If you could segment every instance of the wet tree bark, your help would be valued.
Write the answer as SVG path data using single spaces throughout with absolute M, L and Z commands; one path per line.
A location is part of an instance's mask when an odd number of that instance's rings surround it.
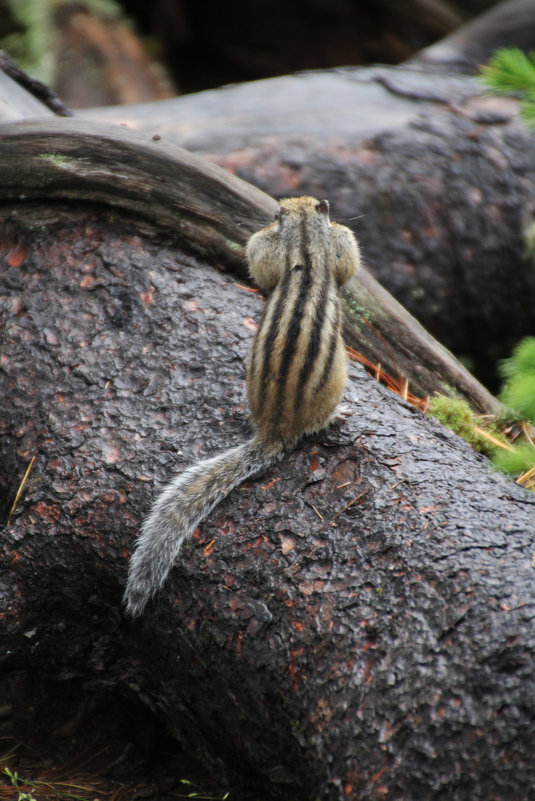
M 215 259 L 244 277 L 247 273 L 243 247 L 248 236 L 272 219 L 276 204 L 272 199 L 224 171 L 183 150 L 166 144 L 157 138 L 150 140 L 119 128 L 74 120 L 56 120 L 0 126 L 0 141 L 4 156 L 0 164 L 0 201 L 15 200 L 23 193 L 26 199 L 71 199 L 106 203 L 130 213 L 137 213 L 154 226 L 186 242 L 185 247 L 207 259 Z M 445 384 L 465 397 L 480 411 L 496 411 L 496 401 L 451 354 L 430 336 L 364 269 L 346 288 L 346 340 L 372 362 L 378 363 L 410 386 L 412 391 L 423 396 L 444 389 Z
M 157 139 L 66 120 L 0 129 L 0 256 L 1 270 L 0 435 L 2 526 L 0 533 L 0 669 L 30 668 L 56 677 L 77 675 L 140 697 L 184 745 L 220 773 L 233 772 L 233 798 L 253 785 L 256 799 L 450 801 L 528 799 L 533 784 L 534 714 L 534 496 L 494 472 L 459 439 L 390 393 L 352 364 L 346 397 L 354 413 L 331 431 L 307 440 L 271 470 L 232 493 L 198 531 L 159 597 L 140 622 L 125 621 L 120 605 L 128 554 L 156 487 L 189 462 L 243 440 L 249 433 L 244 407 L 243 367 L 263 301 L 231 274 L 244 274 L 244 238 L 273 215 L 274 200 Z M 404 357 L 404 327 L 388 329 L 381 317 L 405 316 L 367 274 L 351 287 L 348 305 L 372 322 L 394 364 L 424 363 L 424 355 Z M 425 354 L 438 353 L 437 374 L 445 375 L 446 356 L 429 340 Z M 479 389 L 481 409 L 493 402 Z M 464 391 L 478 404 L 475 384 Z
M 431 334 L 457 355 L 466 356 L 481 366 L 481 376 L 535 327 L 535 273 L 530 255 L 529 232 L 535 218 L 535 136 L 518 121 L 518 103 L 511 98 L 488 97 L 484 86 L 471 75 L 450 74 L 428 65 L 414 64 L 396 67 L 351 68 L 286 76 L 183 97 L 154 106 L 91 110 L 85 115 L 103 120 L 123 121 L 151 135 L 155 133 L 208 158 L 275 197 L 323 192 L 330 199 L 333 216 L 353 228 L 361 242 L 369 271 Z
M 472 70 L 475 58 L 501 43 L 528 47 L 533 35 L 533 5 L 523 0 L 510 0 L 444 41 L 445 50 L 425 51 L 420 60 L 398 67 L 353 68 L 300 74 L 224 88 L 154 104 L 87 110 L 82 116 L 122 123 L 204 155 L 273 196 L 324 193 L 331 201 L 333 217 L 352 226 L 361 242 L 369 271 L 438 341 L 476 367 L 481 382 L 496 387 L 495 363 L 509 354 L 520 338 L 531 334 L 535 325 L 535 279 L 529 242 L 535 214 L 535 137 L 518 122 L 518 103 L 510 98 L 490 98 L 474 76 L 448 72 L 436 65 L 444 55 Z M 360 329 L 360 339 L 372 339 L 362 350 L 367 358 L 380 362 L 390 374 L 408 377 L 415 392 L 426 395 L 425 383 L 411 375 L 411 363 L 426 361 L 422 357 L 388 351 L 370 331 Z
M 196 534 L 165 588 L 141 621 L 125 621 L 120 605 L 128 552 L 157 485 L 188 463 L 248 437 L 243 398 L 244 363 L 263 302 L 216 265 L 239 265 L 244 236 L 273 208 L 274 202 L 180 153 L 174 173 L 158 142 L 137 142 L 120 131 L 79 135 L 74 122 L 65 120 L 48 127 L 2 128 L 2 234 L 0 238 L 2 325 L 0 419 L 4 522 L 0 540 L 1 670 L 29 667 L 57 676 L 77 674 L 140 696 L 186 747 L 204 755 L 216 771 L 221 762 L 262 798 L 331 799 L 513 799 L 527 797 L 533 782 L 535 686 L 531 665 L 534 655 L 534 497 L 488 467 L 465 444 L 352 366 L 346 397 L 354 413 L 336 428 L 304 443 L 269 472 L 233 492 Z M 88 141 L 98 142 L 98 162 Z

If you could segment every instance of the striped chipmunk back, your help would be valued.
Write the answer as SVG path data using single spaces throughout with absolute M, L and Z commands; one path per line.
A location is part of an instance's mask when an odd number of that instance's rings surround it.
M 345 356 L 341 334 L 341 312 L 338 287 L 354 273 L 360 263 L 358 245 L 348 228 L 329 222 L 329 202 L 303 197 L 281 201 L 275 221 L 252 237 L 247 248 L 251 274 L 262 290 L 271 292 L 250 354 L 247 382 L 251 417 L 260 438 L 266 442 L 279 441 L 289 448 L 304 434 L 319 430 L 327 425 L 342 394 L 346 379 Z

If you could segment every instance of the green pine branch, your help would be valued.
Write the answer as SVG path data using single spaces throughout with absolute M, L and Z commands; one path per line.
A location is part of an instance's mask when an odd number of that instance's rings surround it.
M 494 92 L 498 94 L 511 94 L 517 96 L 521 101 L 521 113 L 524 121 L 530 128 L 535 128 L 535 50 L 527 54 L 517 48 L 505 48 L 496 51 L 489 64 L 482 67 L 480 75 L 482 81 Z

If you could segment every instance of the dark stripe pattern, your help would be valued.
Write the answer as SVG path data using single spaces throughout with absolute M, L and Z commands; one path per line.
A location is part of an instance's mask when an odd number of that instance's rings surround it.
M 269 329 L 264 342 L 261 381 L 261 394 L 264 395 L 270 371 L 270 361 L 274 344 L 280 325 L 280 321 L 287 297 L 291 276 L 291 271 L 287 268 L 278 287 L 278 296 L 271 319 Z
M 338 296 L 335 300 L 336 306 L 336 320 L 331 332 L 331 337 L 328 355 L 325 364 L 323 373 L 316 388 L 316 392 L 319 392 L 326 384 L 329 379 L 338 342 L 341 322 L 341 308 Z
M 294 403 L 294 408 L 296 411 L 302 399 L 302 393 L 320 351 L 327 306 L 329 297 L 329 287 L 330 281 L 328 272 L 325 270 L 315 310 L 313 323 L 305 359 L 301 368 L 295 394 Z
M 251 373 L 259 370 L 259 379 L 256 397 L 258 409 L 264 408 L 267 402 L 273 410 L 284 412 L 285 401 L 290 401 L 291 405 L 285 412 L 298 415 L 305 390 L 312 374 L 320 368 L 321 374 L 315 383 L 314 392 L 318 391 L 326 385 L 331 373 L 338 342 L 340 318 L 338 300 L 332 286 L 333 282 L 327 263 L 313 264 L 307 227 L 307 217 L 303 214 L 299 227 L 300 242 L 298 263 L 287 262 L 283 275 L 272 299 L 272 313 L 268 308 L 258 333 L 266 325 L 267 329 L 261 348 L 252 354 Z M 298 374 L 292 398 L 287 398 L 287 385 L 296 356 L 298 355 Z M 304 315 L 310 315 L 310 332 L 305 341 L 300 343 Z M 329 312 L 332 308 L 331 304 L 335 305 L 335 319 L 331 324 Z M 279 355 L 278 364 L 274 357 L 276 350 Z M 281 342 L 281 328 L 284 328 L 284 338 Z M 287 315 L 291 303 L 291 315 Z M 323 364 L 317 364 L 319 356 Z
M 296 350 L 301 328 L 304 310 L 309 296 L 312 283 L 311 266 L 309 254 L 305 254 L 304 262 L 298 294 L 287 330 L 287 334 L 277 376 L 278 394 L 278 405 L 282 405 L 289 369 Z

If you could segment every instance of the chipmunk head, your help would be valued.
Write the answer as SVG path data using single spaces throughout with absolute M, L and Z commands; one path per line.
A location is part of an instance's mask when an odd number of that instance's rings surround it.
M 275 215 L 275 220 L 279 222 L 290 216 L 301 216 L 317 214 L 330 224 L 329 217 L 329 201 L 325 199 L 319 200 L 312 197 L 305 196 L 301 197 L 281 199 Z

